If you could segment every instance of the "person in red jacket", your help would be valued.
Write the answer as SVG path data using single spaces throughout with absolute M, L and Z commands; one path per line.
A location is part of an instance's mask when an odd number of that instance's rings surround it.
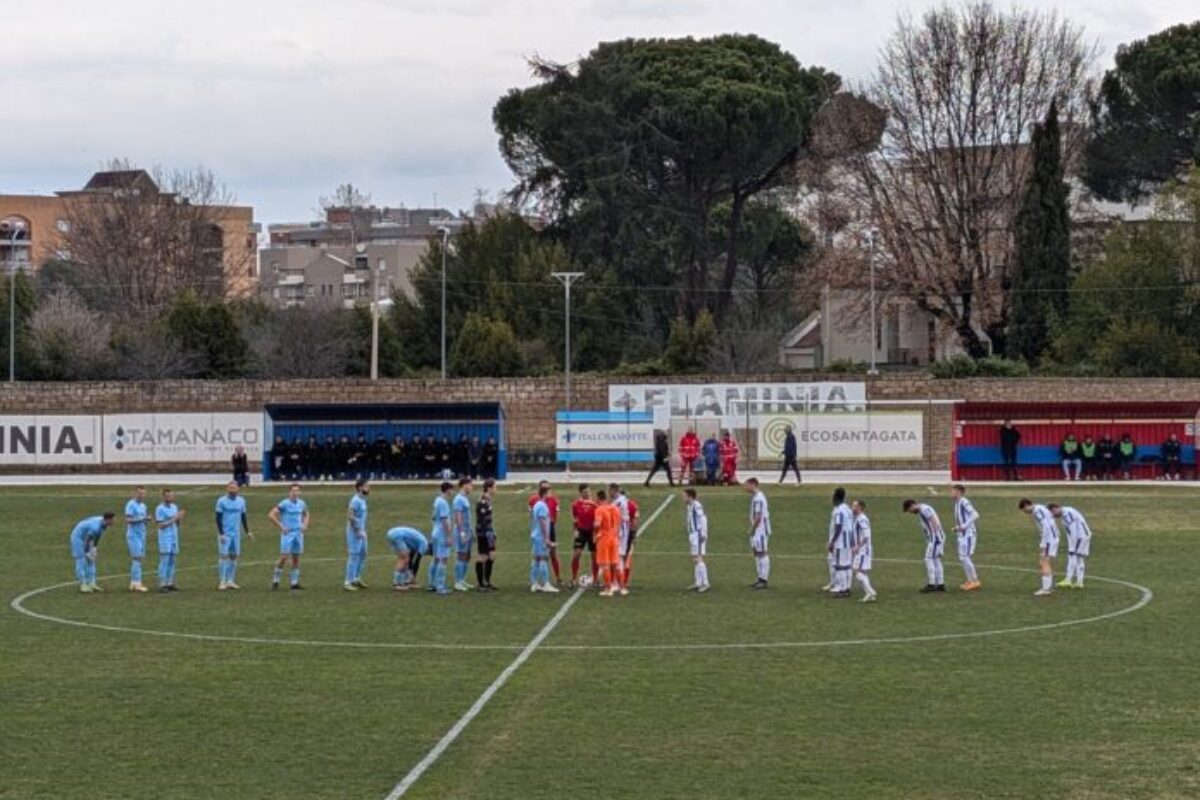
M 739 455 L 739 448 L 737 443 L 731 435 L 730 431 L 726 430 L 720 443 L 720 453 L 722 468 L 722 482 L 727 485 L 734 485 L 738 483 L 736 475 L 737 471 L 737 463 Z
M 693 429 L 689 428 L 679 442 L 679 451 L 681 462 L 680 479 L 682 483 L 688 481 L 695 483 L 694 464 L 700 453 L 701 445 L 700 441 Z

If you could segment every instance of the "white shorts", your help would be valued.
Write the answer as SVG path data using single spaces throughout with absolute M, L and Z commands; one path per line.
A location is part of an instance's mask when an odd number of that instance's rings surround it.
M 1058 553 L 1060 537 L 1054 537 L 1043 537 L 1039 546 L 1039 553 L 1050 558 L 1056 558 Z
M 753 552 L 768 552 L 769 535 L 764 531 L 758 531 L 750 537 L 750 547 Z
M 850 549 L 834 547 L 831 563 L 835 569 L 847 569 L 851 568 L 852 552 Z
M 957 538 L 957 547 L 958 557 L 961 559 L 970 558 L 975 554 L 976 536 L 974 533 L 962 533 Z
M 1079 537 L 1071 537 L 1068 541 L 1068 552 L 1071 554 L 1085 557 L 1090 555 L 1090 536 L 1083 536 Z
M 932 540 L 928 540 L 925 551 L 925 559 L 940 559 L 944 557 L 944 537 Z
M 696 535 L 690 535 L 689 540 L 690 554 L 693 556 L 706 556 L 707 537 L 703 538 Z
M 871 570 L 872 564 L 872 549 L 869 545 L 860 549 L 857 553 L 852 556 L 852 569 L 857 572 L 866 572 Z

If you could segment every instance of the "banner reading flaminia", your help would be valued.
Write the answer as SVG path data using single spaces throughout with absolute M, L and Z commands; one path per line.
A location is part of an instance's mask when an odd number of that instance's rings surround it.
M 920 412 L 851 412 L 853 413 L 759 416 L 752 422 L 758 429 L 758 457 L 764 459 L 781 457 L 788 427 L 796 436 L 798 458 L 804 460 L 918 460 L 923 458 L 924 440 L 924 415 Z

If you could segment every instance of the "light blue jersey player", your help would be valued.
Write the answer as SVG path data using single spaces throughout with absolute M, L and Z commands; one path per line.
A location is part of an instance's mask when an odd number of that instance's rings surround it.
M 470 564 L 474 531 L 472 525 L 471 493 L 473 485 L 469 478 L 462 478 L 458 481 L 459 490 L 454 498 L 452 507 L 454 540 L 457 558 L 455 568 L 455 591 L 468 591 L 474 588 L 467 580 L 467 575 Z
M 431 517 L 432 526 L 430 540 L 433 553 L 433 563 L 429 571 L 429 579 L 428 590 L 444 595 L 450 593 L 446 586 L 447 563 L 453 548 L 453 526 L 449 496 L 453 485 L 449 482 L 443 482 L 440 486 L 440 495 L 434 500 Z
M 413 528 L 400 526 L 389 530 L 386 537 L 396 558 L 393 575 L 393 590 L 398 591 L 408 591 L 413 583 L 412 569 L 421 556 L 429 552 L 429 542 L 421 532 Z
M 106 529 L 113 524 L 116 515 L 112 512 L 106 512 L 102 515 L 86 518 L 77 523 L 70 536 L 70 548 L 80 592 L 87 593 L 105 591 L 96 584 L 96 562 L 98 554 L 98 545 Z
M 545 499 L 550 490 L 548 484 L 541 484 L 538 489 L 537 498 L 530 509 L 531 566 L 529 575 L 531 592 L 558 593 L 558 589 L 551 584 L 549 563 L 550 549 L 550 531 L 551 517 L 548 504 Z
M 145 502 L 146 490 L 141 486 L 137 486 L 132 497 L 127 503 L 124 510 L 126 526 L 126 541 L 131 559 L 129 591 L 134 592 L 148 592 L 142 581 L 142 561 L 145 556 L 148 512 Z
M 367 501 L 370 491 L 370 485 L 368 479 L 360 478 L 355 482 L 355 494 L 348 503 L 346 537 L 348 555 L 346 564 L 343 589 L 347 591 L 356 591 L 367 588 L 363 576 L 368 550 L 367 529 L 368 506 Z
M 171 489 L 167 488 L 162 491 L 163 501 L 155 508 L 155 521 L 158 529 L 157 542 L 159 555 L 158 576 L 160 592 L 168 592 L 177 591 L 175 584 L 176 562 L 179 551 L 179 525 L 185 515 L 184 511 L 177 506 Z
M 306 503 L 300 498 L 301 486 L 295 482 L 289 489 L 287 498 L 279 502 L 269 513 L 269 518 L 279 529 L 281 534 L 280 547 L 280 556 L 274 568 L 272 590 L 278 589 L 285 563 L 291 559 L 290 587 L 293 591 L 303 589 L 300 580 L 300 560 L 304 547 L 304 533 L 308 526 L 310 518 Z
M 237 560 L 241 553 L 241 535 L 243 531 L 253 540 L 253 536 L 248 523 L 246 500 L 239 495 L 239 484 L 235 481 L 230 481 L 227 485 L 227 494 L 217 499 L 215 506 L 215 515 L 218 549 L 218 570 L 219 580 L 218 591 L 235 590 L 240 588 L 236 583 Z

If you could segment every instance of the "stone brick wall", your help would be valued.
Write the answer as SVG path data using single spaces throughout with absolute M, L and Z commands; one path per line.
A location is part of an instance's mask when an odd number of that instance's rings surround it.
M 514 450 L 552 450 L 555 436 L 554 413 L 563 406 L 563 385 L 560 377 L 515 379 L 393 380 L 191 381 L 0 384 L 0 413 L 68 413 L 248 411 L 270 403 L 399 403 L 455 401 L 499 401 L 507 417 L 509 446 Z M 1077 379 L 1055 378 L 934 380 L 922 373 L 899 373 L 866 379 L 869 400 L 915 401 L 897 408 L 921 408 L 926 415 L 925 457 L 922 462 L 873 463 L 880 468 L 944 469 L 949 465 L 952 442 L 951 406 L 920 401 L 943 400 L 1042 402 L 1073 400 L 1109 401 L 1170 400 L 1200 402 L 1200 379 Z M 601 409 L 607 406 L 607 388 L 610 382 L 637 383 L 735 382 L 860 381 L 862 376 L 783 373 L 745 376 L 718 375 L 651 378 L 632 378 L 585 375 L 573 379 L 573 406 L 578 409 Z M 813 464 L 816 469 L 847 464 Z

